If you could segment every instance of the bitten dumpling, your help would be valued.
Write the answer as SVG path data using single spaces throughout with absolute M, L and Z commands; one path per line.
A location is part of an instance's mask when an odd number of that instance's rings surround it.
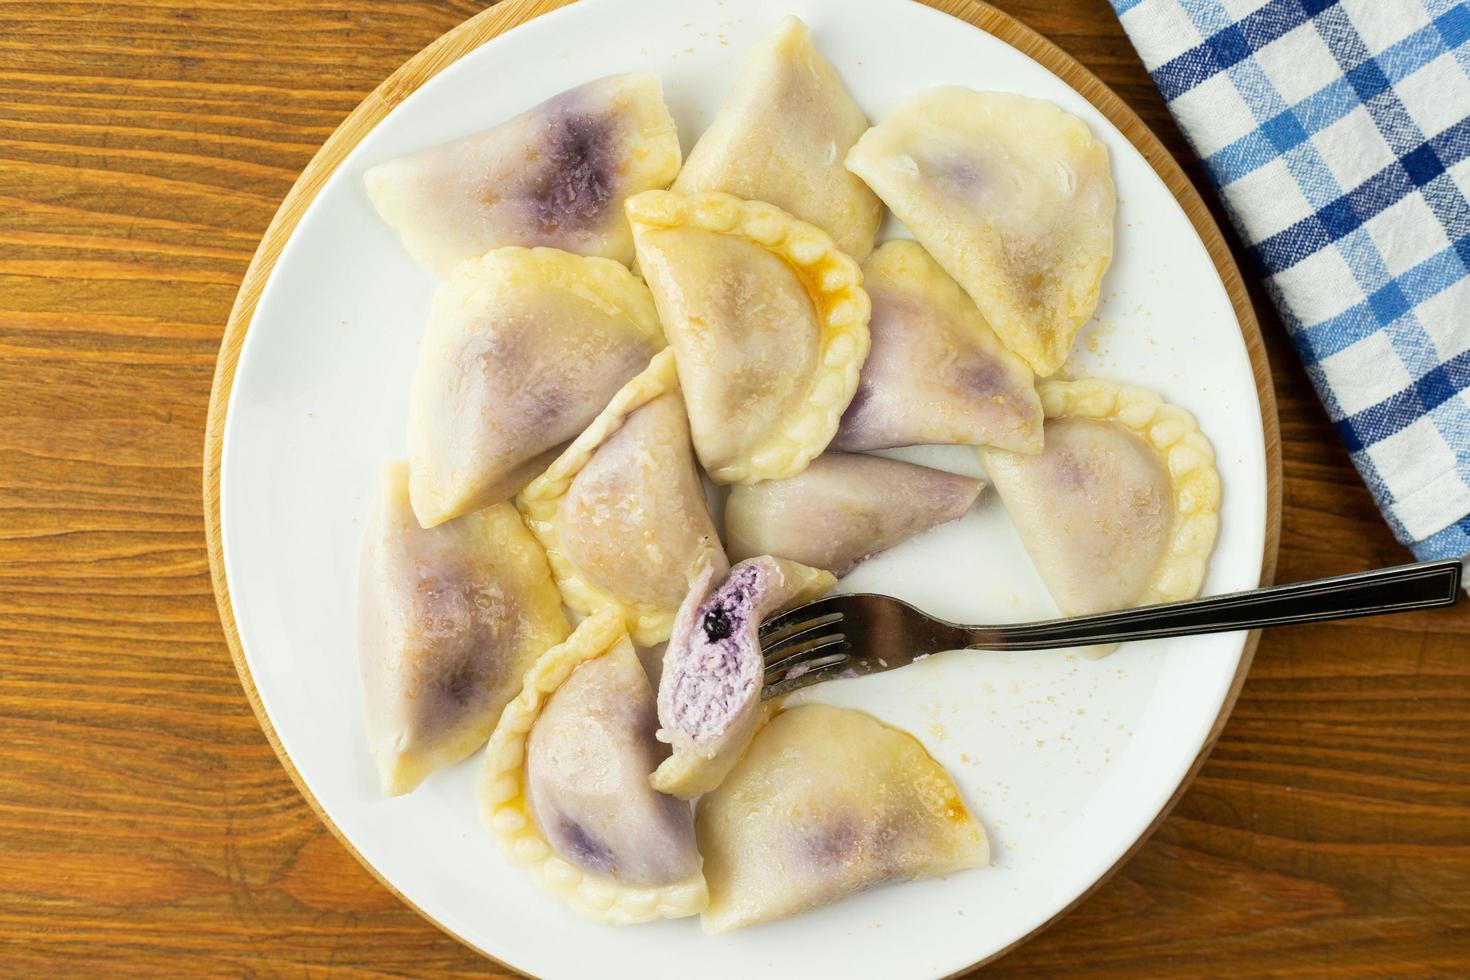
M 379 503 L 366 532 L 360 566 L 359 612 L 359 656 L 366 698 L 366 726 L 384 792 L 396 795 L 413 790 L 429 773 L 467 757 L 484 743 L 535 657 L 567 637 L 568 625 L 541 549 L 510 504 L 499 504 L 425 531 L 409 507 L 406 465 L 396 461 L 383 469 Z
M 602 78 L 569 90 L 492 129 L 373 167 L 364 175 L 369 196 L 381 217 L 399 233 L 406 247 L 420 264 L 444 277 L 459 263 L 504 245 L 549 246 L 579 254 L 604 257 L 628 264 L 632 259 L 632 240 L 622 209 L 625 197 L 643 190 L 667 187 L 679 170 L 681 151 L 675 124 L 664 103 L 660 78 L 648 72 Z
M 908 101 L 860 139 L 847 156 L 846 166 L 868 184 L 971 297 L 1002 341 L 1042 376 L 1053 374 L 1067 357 L 1078 330 L 1097 308 L 1101 280 L 1112 258 L 1116 199 L 1106 148 L 1079 119 L 1046 102 L 1009 94 L 942 86 Z
M 665 343 L 652 298 L 641 280 L 615 261 L 577 256 L 556 249 L 505 247 L 459 266 L 437 294 L 412 386 L 408 435 L 413 508 L 426 528 L 474 509 L 510 499 L 542 471 L 598 414 L 623 385 L 642 370 Z
M 524 688 L 506 710 L 487 747 L 480 792 L 483 820 L 510 858 L 588 919 L 620 925 L 696 914 L 708 900 L 689 804 L 652 790 L 647 778 L 666 750 L 653 739 L 655 716 L 652 690 L 616 611 L 608 610 L 584 620 L 566 642 L 545 653 L 526 675 Z
M 821 596 L 836 583 L 831 573 L 763 555 L 733 566 L 722 584 L 713 588 L 717 565 L 707 564 L 697 574 L 684 604 L 680 607 L 664 657 L 658 695 L 659 739 L 673 745 L 673 754 L 659 766 L 651 781 L 654 788 L 689 800 L 716 787 L 741 756 L 761 716 L 760 695 L 764 678 L 764 662 L 758 639 L 759 625 L 769 616 Z
M 1042 578 L 1063 615 L 1078 615 L 1191 598 L 1201 587 L 1219 528 L 1220 482 L 1211 445 L 1188 412 L 1163 402 L 1155 392 L 1096 378 L 1042 383 L 1038 388 L 1046 412 L 1045 445 L 1040 454 L 1022 455 L 996 450 L 983 451 L 985 466 Z
M 828 445 L 856 388 L 859 371 L 868 351 L 869 303 L 857 263 L 836 249 L 829 235 L 768 204 L 717 193 L 682 194 L 652 190 L 629 199 L 627 209 L 633 227 L 639 265 L 648 282 L 675 357 L 697 455 L 712 479 L 723 484 L 794 476 Z
M 587 430 L 516 499 L 528 525 L 546 547 L 554 577 L 569 608 L 583 615 L 611 605 L 622 614 L 634 641 L 645 647 L 667 640 L 674 616 L 688 590 L 690 578 L 703 555 L 710 554 L 722 574 L 726 567 L 695 463 L 671 350 L 658 353 L 648 367 L 624 386 Z
M 870 352 L 862 370 L 856 394 L 843 417 L 832 448 L 854 451 L 937 444 L 988 445 L 1020 452 L 1035 452 L 1041 449 L 1043 413 L 1030 366 L 1000 342 L 968 296 L 916 242 L 898 239 L 881 245 L 863 265 L 864 285 L 872 303 Z
M 730 555 L 737 560 L 766 553 L 844 575 L 865 559 L 932 527 L 963 517 L 985 485 L 979 480 L 888 458 L 829 452 L 815 459 L 801 474 L 789 479 L 732 487 L 723 517 Z
M 872 249 L 883 205 L 863 182 L 844 168 L 842 158 L 869 126 L 866 117 L 852 99 L 832 65 L 813 48 L 806 25 L 796 17 L 789 17 L 751 53 L 718 114 L 693 148 L 672 189 L 681 192 L 720 191 L 746 199 L 767 201 L 828 232 L 842 251 L 861 261 Z
M 887 726 L 859 711 L 809 704 L 778 715 L 758 733 L 744 757 L 717 790 L 701 799 L 698 811 L 698 838 L 711 900 L 701 919 L 706 932 L 719 933 L 799 914 L 881 884 L 935 877 L 989 863 L 989 846 L 983 827 L 965 807 L 951 778 L 914 737 Z

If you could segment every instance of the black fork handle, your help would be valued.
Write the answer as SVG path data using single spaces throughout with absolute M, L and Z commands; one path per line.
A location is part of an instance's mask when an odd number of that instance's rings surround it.
M 1042 649 L 1232 631 L 1360 617 L 1454 605 L 1458 600 L 1462 567 L 1459 558 L 1407 565 L 1192 600 L 997 629 L 977 628 L 967 630 L 970 649 Z

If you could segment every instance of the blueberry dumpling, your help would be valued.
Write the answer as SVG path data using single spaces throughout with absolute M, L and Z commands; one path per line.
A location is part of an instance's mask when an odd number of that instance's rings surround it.
M 864 135 L 847 155 L 846 166 L 867 183 L 973 300 L 1002 341 L 1043 377 L 1054 373 L 1066 359 L 1078 331 L 1098 306 L 1100 282 L 1112 258 L 1116 198 L 1106 149 L 1081 120 L 1046 102 L 1011 94 L 941 86 L 909 100 Z
M 541 548 L 509 504 L 498 504 L 426 530 L 420 526 L 409 505 L 407 467 L 398 461 L 383 468 L 379 503 L 368 526 L 361 556 L 359 599 L 359 657 L 366 697 L 366 727 L 385 793 L 398 794 L 412 790 L 431 772 L 465 758 L 484 743 L 535 657 L 565 638 L 569 628 Z
M 627 196 L 643 190 L 667 187 L 680 168 L 681 150 L 675 124 L 663 101 L 661 80 L 653 73 L 636 73 L 598 79 L 563 93 L 494 128 L 373 167 L 364 175 L 369 195 L 381 217 L 396 230 L 417 262 L 445 277 L 457 264 L 504 245 L 544 246 L 631 263 L 632 244 L 622 205 Z
M 862 712 L 814 704 L 782 712 L 758 732 L 744 757 L 719 787 L 700 801 L 696 826 L 711 898 L 701 920 L 706 932 L 719 933 L 799 914 L 882 884 L 935 877 L 989 864 L 989 845 L 984 830 L 961 799 L 951 778 L 914 737 L 889 727 Z
M 1211 445 L 1188 412 L 1163 402 L 1155 392 L 1093 377 L 1072 381 L 1044 381 L 1038 388 L 1046 414 L 1043 451 L 1027 456 L 998 450 L 982 451 L 986 469 L 1043 581 L 1064 615 L 1078 615 L 1190 598 L 1199 593 L 1218 531 L 1221 488 Z
M 776 555 L 843 576 L 862 561 L 928 529 L 960 518 L 968 511 L 985 485 L 979 480 L 897 460 L 870 455 L 829 452 L 817 458 L 797 477 L 732 487 L 723 515 L 729 555 L 736 560 L 764 554 Z
M 481 810 L 487 827 L 509 856 L 539 883 L 591 920 L 621 925 L 697 914 L 708 900 L 688 803 L 652 790 L 647 777 L 667 750 L 652 737 L 656 722 L 652 689 L 616 611 L 606 610 L 583 621 L 566 642 L 546 652 L 527 673 L 521 693 L 507 707 L 487 746 L 480 790 Z
M 863 182 L 844 168 L 842 158 L 868 127 L 868 120 L 852 99 L 832 65 L 814 49 L 805 23 L 789 16 L 749 56 L 719 112 L 690 153 L 672 188 L 680 192 L 721 191 L 743 198 L 769 202 L 828 232 L 841 250 L 860 261 L 871 251 L 883 206 Z
M 720 483 L 739 483 L 793 476 L 829 444 L 854 392 L 868 345 L 869 303 L 857 263 L 838 250 L 829 235 L 769 204 L 718 193 L 683 194 L 651 190 L 628 200 L 639 266 L 651 290 L 675 359 L 686 403 L 696 453 L 712 479 Z
M 864 285 L 873 306 L 869 324 L 871 346 L 854 398 L 844 415 L 832 448 L 854 451 L 937 444 L 987 445 L 1020 452 L 1037 452 L 1041 447 L 1043 413 L 1030 366 L 1001 343 L 969 297 L 916 241 L 894 240 L 881 245 L 863 265 Z
M 608 606 L 620 610 L 635 642 L 647 647 L 665 640 L 697 563 L 708 552 L 724 571 L 723 556 L 694 458 L 671 351 L 665 349 L 615 396 L 607 407 L 555 462 L 516 499 L 527 524 L 546 547 L 554 577 L 569 608 L 584 615 Z
M 411 390 L 408 439 L 413 508 L 426 528 L 465 512 L 510 499 L 542 471 L 598 414 L 623 385 L 642 370 L 665 343 L 653 301 L 644 283 L 623 266 L 608 259 L 580 257 L 557 249 L 505 247 L 459 266 L 437 293 Z
M 659 739 L 673 745 L 673 753 L 652 776 L 653 788 L 688 799 L 714 789 L 739 759 L 760 719 L 764 664 L 757 633 L 762 620 L 785 609 L 818 598 L 836 583 L 831 573 L 763 555 L 735 565 L 718 585 L 718 564 L 706 562 L 697 575 L 675 621 L 665 654 L 658 692 Z

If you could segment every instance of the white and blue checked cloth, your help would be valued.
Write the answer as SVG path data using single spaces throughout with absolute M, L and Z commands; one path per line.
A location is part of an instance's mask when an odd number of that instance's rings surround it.
M 1338 431 L 1395 533 L 1421 560 L 1470 554 L 1470 163 L 1470 4 L 1461 0 L 1110 0 L 1145 64 L 1217 188 L 1287 324 L 1291 337 Z

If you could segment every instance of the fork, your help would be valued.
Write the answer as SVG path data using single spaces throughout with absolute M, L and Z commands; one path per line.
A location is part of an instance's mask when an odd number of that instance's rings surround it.
M 758 632 L 766 666 L 762 699 L 778 697 L 831 678 L 878 673 L 902 667 L 931 654 L 952 650 L 1035 650 L 1301 624 L 1454 605 L 1458 597 L 1462 567 L 1459 558 L 1405 565 L 1348 575 L 1090 615 L 1019 624 L 964 626 L 933 617 L 902 600 L 879 594 L 836 594 L 800 606 L 765 621 Z

